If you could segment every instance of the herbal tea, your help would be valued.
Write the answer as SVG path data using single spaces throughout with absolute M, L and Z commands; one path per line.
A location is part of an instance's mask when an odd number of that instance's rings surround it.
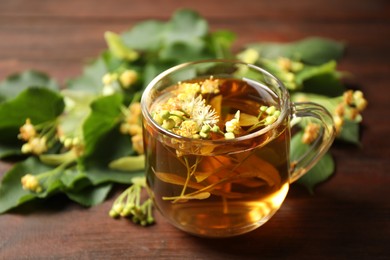
M 144 138 L 147 161 L 146 169 L 148 185 L 156 206 L 171 223 L 181 229 L 194 234 L 217 237 L 244 233 L 257 227 L 265 222 L 275 213 L 282 203 L 288 191 L 289 183 L 289 147 L 290 131 L 288 125 L 288 115 L 282 118 L 278 97 L 266 87 L 255 82 L 228 78 L 215 78 L 212 77 L 181 82 L 164 90 L 158 94 L 149 110 L 154 122 L 144 121 Z M 277 127 L 269 126 L 278 121 Z

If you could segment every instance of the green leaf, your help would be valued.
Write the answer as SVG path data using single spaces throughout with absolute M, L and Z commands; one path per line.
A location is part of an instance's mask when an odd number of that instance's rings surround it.
M 310 78 L 305 79 L 303 82 L 303 88 L 301 91 L 309 93 L 312 93 L 321 95 L 325 95 L 329 97 L 336 97 L 342 95 L 346 90 L 346 89 L 340 80 L 340 78 L 337 72 L 330 72 L 328 73 L 314 75 Z
M 206 37 L 208 33 L 208 26 L 207 21 L 202 18 L 199 14 L 193 11 L 184 9 L 178 11 L 173 15 L 171 20 L 166 25 L 166 31 L 162 36 L 163 40 L 158 58 L 164 61 L 174 61 L 177 63 L 181 63 L 198 59 L 205 59 L 210 57 L 207 47 Z
M 5 145 L 7 144 L 1 144 L 0 147 L 0 159 L 2 159 L 13 156 L 18 156 L 22 155 L 21 150 L 20 144 L 11 144 Z
M 124 184 L 131 184 L 131 178 L 136 177 L 143 177 L 144 175 L 144 170 L 130 171 L 128 172 L 109 169 L 108 167 L 105 168 L 100 166 L 96 166 L 90 165 L 88 168 L 88 178 L 92 181 L 93 185 L 97 185 L 99 184 L 108 182 Z
M 30 117 L 32 124 L 37 124 L 53 120 L 61 114 L 64 108 L 64 102 L 62 97 L 60 94 L 48 89 L 40 88 L 28 88 L 23 91 L 15 98 L 0 104 L 0 142 L 7 144 L 14 144 L 18 142 L 17 137 L 20 127 L 24 124 L 26 119 Z
M 334 112 L 338 104 L 342 102 L 342 96 L 331 98 L 325 95 L 321 95 L 309 93 L 297 92 L 291 95 L 291 100 L 294 102 L 313 102 L 321 105 L 325 107 L 329 112 Z
M 121 114 L 121 109 L 123 98 L 123 96 L 119 94 L 114 95 L 101 97 L 95 100 L 91 105 L 91 113 L 84 123 L 83 127 L 83 131 L 85 146 L 85 156 L 89 156 L 94 150 L 96 145 L 99 141 L 102 138 L 113 128 L 119 123 Z
M 311 192 L 313 192 L 314 187 L 327 179 L 333 174 L 335 167 L 333 159 L 328 151 L 307 173 L 297 180 L 297 183 L 301 184 L 307 188 Z M 310 149 L 310 145 L 306 144 L 301 141 L 304 133 L 300 132 L 292 137 L 290 145 L 291 162 L 300 159 Z
M 47 88 L 53 91 L 59 91 L 59 86 L 54 80 L 44 73 L 30 70 L 28 70 L 21 73 L 15 74 L 8 76 L 5 80 L 0 83 L 0 103 L 7 100 L 12 99 L 19 95 L 21 92 L 30 87 L 38 87 Z
M 160 47 L 162 36 L 165 32 L 166 24 L 160 21 L 148 20 L 149 21 L 142 22 L 137 24 L 129 30 L 122 34 L 122 38 L 125 45 L 136 50 L 147 51 L 155 51 Z
M 39 195 L 22 189 L 21 179 L 25 174 L 29 173 L 34 175 L 51 170 L 52 168 L 47 166 L 40 163 L 38 159 L 34 157 L 31 157 L 26 160 L 22 162 L 16 164 L 7 172 L 6 172 L 1 181 L 0 188 L 0 213 L 3 213 L 24 203 L 39 197 Z
M 200 39 L 193 39 L 190 44 L 181 41 L 172 43 L 168 45 L 163 49 L 159 52 L 159 58 L 163 61 L 174 61 L 178 64 L 190 61 L 197 59 L 207 59 L 208 55 L 202 51 L 205 49 L 205 42 Z
M 64 170 L 61 175 L 60 179 L 63 185 L 63 190 L 68 191 L 77 191 L 86 187 L 92 185 L 86 173 L 82 171 L 81 171 L 76 167 L 72 167 L 72 168 Z
M 215 58 L 222 59 L 232 59 L 234 56 L 231 50 L 233 44 L 236 38 L 236 35 L 232 32 L 224 30 L 220 30 L 212 33 L 208 36 L 208 43 L 210 51 L 215 54 Z
M 108 71 L 103 57 L 99 55 L 99 57 L 84 67 L 83 74 L 73 79 L 68 80 L 67 84 L 67 88 L 70 89 L 80 91 L 80 90 L 97 94 L 101 93 L 103 87 L 102 78 Z
M 316 165 L 300 178 L 296 182 L 304 186 L 313 194 L 315 186 L 323 182 L 331 177 L 334 172 L 335 168 L 335 164 L 333 159 L 330 153 L 326 153 L 317 163 Z
M 101 58 L 103 61 L 105 65 L 106 70 L 110 72 L 117 72 L 118 68 L 124 68 L 127 66 L 128 62 L 118 58 L 113 53 L 108 50 L 106 50 L 101 54 Z
M 311 37 L 299 41 L 287 43 L 266 42 L 262 43 L 256 43 L 248 45 L 247 48 L 252 48 L 258 51 L 263 59 L 264 58 L 272 59 L 280 57 L 284 57 L 292 59 L 301 61 L 308 64 L 319 65 L 328 62 L 332 60 L 337 60 L 341 58 L 343 54 L 345 47 L 343 43 L 338 42 L 328 39 L 317 37 Z
M 296 83 L 300 85 L 306 80 L 318 75 L 326 74 L 335 72 L 336 66 L 336 62 L 332 60 L 326 63 L 316 66 L 311 66 L 307 65 L 303 67 L 303 69 L 299 71 L 296 75 Z
M 206 36 L 208 32 L 208 25 L 207 21 L 200 16 L 197 12 L 187 9 L 181 9 L 173 14 L 172 18 L 168 24 L 168 32 L 165 37 L 165 41 L 169 43 L 170 42 L 175 42 L 180 41 L 185 42 L 189 42 L 197 38 L 200 38 Z
M 344 120 L 344 122 L 341 131 L 337 137 L 335 137 L 339 140 L 358 145 L 360 144 L 360 126 L 358 122 L 356 122 L 349 120 Z
M 144 75 L 143 84 L 145 88 L 153 79 L 155 77 L 162 72 L 171 67 L 175 65 L 174 64 L 173 62 L 150 62 L 146 64 L 145 63 L 144 71 Z
M 131 177 L 144 176 L 144 169 L 139 169 L 131 171 L 122 171 L 109 168 L 109 163 L 125 156 L 133 155 L 132 144 L 129 136 L 120 134 L 118 128 L 114 128 L 102 138 L 99 141 L 96 145 L 94 151 L 85 160 L 84 164 L 89 178 L 95 186 L 96 185 L 106 182 L 111 182 L 129 184 L 131 183 Z
M 82 127 L 86 119 L 89 115 L 91 111 L 90 105 L 98 96 L 95 94 L 81 90 L 64 89 L 61 93 L 63 96 L 66 104 L 66 108 L 63 114 L 59 117 L 58 122 L 58 127 L 62 134 L 63 133 L 65 137 L 77 137 L 81 138 L 82 134 Z
M 96 186 L 90 186 L 85 188 L 85 189 L 78 191 L 66 191 L 65 193 L 68 197 L 70 199 L 82 205 L 87 207 L 97 205 L 103 202 L 106 198 L 108 194 L 111 190 L 113 185 L 110 183 L 106 183 Z

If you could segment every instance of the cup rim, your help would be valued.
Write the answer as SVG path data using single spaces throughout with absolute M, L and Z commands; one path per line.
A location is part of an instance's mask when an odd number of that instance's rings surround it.
M 141 99 L 141 109 L 143 117 L 161 133 L 172 138 L 183 141 L 206 144 L 219 144 L 237 142 L 245 141 L 263 135 L 279 126 L 290 113 L 290 109 L 291 103 L 288 90 L 282 82 L 274 75 L 268 71 L 256 65 L 237 60 L 227 59 L 208 59 L 206 60 L 201 60 L 182 63 L 174 66 L 162 72 L 153 78 L 144 90 Z M 275 81 L 281 93 L 281 96 L 271 90 L 275 94 L 277 95 L 280 101 L 281 109 L 281 113 L 277 120 L 273 123 L 252 133 L 241 136 L 231 139 L 218 139 L 214 140 L 208 139 L 196 139 L 179 135 L 165 129 L 156 122 L 153 119 L 146 105 L 148 99 L 151 91 L 156 84 L 169 74 L 184 68 L 198 64 L 204 64 L 207 63 L 221 63 L 240 64 L 248 67 L 266 75 Z

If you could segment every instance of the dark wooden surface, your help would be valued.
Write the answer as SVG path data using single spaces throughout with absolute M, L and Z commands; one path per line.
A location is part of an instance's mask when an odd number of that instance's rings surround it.
M 84 62 L 106 48 L 102 34 L 107 30 L 120 32 L 141 20 L 154 18 L 167 20 L 178 7 L 188 7 L 198 11 L 208 20 L 212 29 L 226 29 L 236 32 L 238 36 L 236 46 L 258 41 L 292 41 L 308 36 L 324 36 L 349 43 L 347 53 L 339 65 L 340 69 L 351 72 L 354 76 L 352 80 L 356 86 L 363 90 L 369 102 L 362 127 L 361 147 L 336 144 L 331 149 L 337 164 L 336 175 L 318 188 L 315 195 L 310 195 L 301 187 L 294 185 L 282 208 L 268 223 L 251 233 L 238 237 L 226 239 L 206 239 L 190 236 L 173 228 L 157 214 L 157 224 L 147 228 L 137 226 L 126 220 L 113 220 L 107 215 L 115 194 L 101 205 L 87 209 L 71 203 L 59 196 L 43 203 L 33 204 L 0 216 L 0 259 L 247 259 L 274 258 L 293 259 L 390 259 L 390 166 L 390 125 L 389 121 L 390 81 L 390 1 L 381 0 L 316 0 L 284 1 L 232 0 L 216 1 L 204 0 L 164 1 L 160 0 L 116 1 L 69 0 L 65 1 L 41 0 L 0 0 L 0 79 L 5 78 L 8 74 L 31 68 L 44 71 L 61 81 L 79 74 Z M 0 177 L 11 165 L 3 161 L 0 165 Z

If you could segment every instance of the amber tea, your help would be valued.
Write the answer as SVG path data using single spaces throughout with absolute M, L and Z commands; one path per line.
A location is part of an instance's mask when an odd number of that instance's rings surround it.
M 283 124 L 263 135 L 258 136 L 244 143 L 237 142 L 230 140 L 223 145 L 210 143 L 206 145 L 196 145 L 195 140 L 204 138 L 212 141 L 225 138 L 225 134 L 209 131 L 209 137 L 197 133 L 203 126 L 196 126 L 191 130 L 173 126 L 170 130 L 179 135 L 188 130 L 194 140 L 179 141 L 175 139 L 161 138 L 155 129 L 145 124 L 145 134 L 147 156 L 151 159 L 147 166 L 147 176 L 148 184 L 153 187 L 153 197 L 157 206 L 173 224 L 191 233 L 215 236 L 228 230 L 244 232 L 262 224 L 279 208 L 287 193 L 289 180 L 288 144 L 286 140 L 289 135 L 288 121 L 284 120 Z M 276 96 L 263 86 L 242 80 L 217 78 L 209 78 L 184 82 L 166 89 L 154 102 L 151 109 L 152 113 L 172 111 L 181 115 L 185 112 L 178 105 L 176 98 L 189 92 L 195 92 L 194 97 L 210 104 L 209 111 L 213 111 L 215 117 L 220 120 L 215 124 L 220 129 L 226 128 L 226 123 L 233 120 L 239 110 L 240 116 L 238 120 L 240 129 L 235 132 L 235 138 L 257 131 L 267 126 L 259 123 L 266 118 L 267 113 L 261 113 L 260 108 L 276 107 L 279 103 Z M 202 92 L 201 88 L 206 84 L 215 84 L 213 91 Z M 177 120 L 175 113 L 172 120 Z M 211 119 L 206 116 L 203 120 Z M 211 124 L 206 128 L 212 128 Z
M 144 130 L 143 136 L 146 160 L 146 173 L 148 189 L 156 207 L 169 222 L 180 229 L 193 234 L 210 237 L 226 237 L 246 233 L 264 224 L 280 207 L 288 192 L 289 184 L 297 179 L 310 169 L 328 149 L 334 139 L 334 127 L 332 116 L 321 106 L 311 103 L 291 103 L 288 91 L 276 77 L 259 67 L 241 62 L 216 60 L 182 64 L 167 70 L 156 77 L 144 91 L 141 102 Z M 318 125 L 318 135 L 306 153 L 290 165 L 290 122 L 293 117 Z

